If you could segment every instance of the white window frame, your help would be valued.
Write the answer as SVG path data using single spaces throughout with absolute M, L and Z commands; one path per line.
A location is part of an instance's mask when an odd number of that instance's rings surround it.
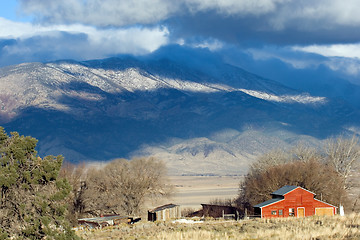
M 289 215 L 290 216 L 295 216 L 295 208 L 289 208 Z M 294 210 L 292 212 L 290 210 L 290 209 Z M 292 215 L 290 215 L 291 212 L 292 213 Z

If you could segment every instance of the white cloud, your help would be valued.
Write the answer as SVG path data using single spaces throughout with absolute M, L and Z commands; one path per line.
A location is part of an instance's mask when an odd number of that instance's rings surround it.
M 36 25 L 29 23 L 24 23 L 14 22 L 1 18 L 0 19 L 0 38 L 7 39 L 17 39 L 24 40 L 33 37 L 49 37 L 53 39 L 58 38 L 61 32 L 65 32 L 69 34 L 83 34 L 86 38 L 87 43 L 84 42 L 85 46 L 92 47 L 90 50 L 96 49 L 98 52 L 102 52 L 103 56 L 112 53 L 112 54 L 127 53 L 138 54 L 152 52 L 168 42 L 169 30 L 165 27 L 154 27 L 148 28 L 142 27 L 120 28 L 115 28 L 99 29 L 94 27 L 81 25 L 82 24 L 66 25 L 54 25 L 48 26 Z
M 9 38 L 7 39 L 16 38 L 22 36 L 24 36 L 30 33 L 33 34 L 33 27 L 31 23 L 24 23 L 14 22 L 0 17 L 0 38 Z
M 314 45 L 301 47 L 297 46 L 292 48 L 294 49 L 292 50 L 318 54 L 327 57 L 324 61 L 320 62 L 327 66 L 334 71 L 343 72 L 349 75 L 355 76 L 360 74 L 360 43 L 356 44 L 343 44 L 321 45 Z
M 8 42 L 3 42 L 0 48 L 1 53 L 0 58 L 0 66 L 30 61 L 49 61 L 61 59 L 69 59 L 82 60 L 100 58 L 104 58 L 120 54 L 133 54 L 138 55 L 150 53 L 167 44 L 169 40 L 169 32 L 167 28 L 162 26 L 146 27 L 135 26 L 128 28 L 98 28 L 79 24 L 65 25 L 57 25 L 45 26 L 28 23 L 13 22 L 0 17 L 0 39 L 12 39 Z
M 221 49 L 224 45 L 224 43 L 216 39 L 210 39 L 197 43 L 193 44 L 189 44 L 193 47 L 198 48 L 207 48 L 211 51 L 215 51 Z
M 294 50 L 307 52 L 312 53 L 320 54 L 320 55 L 328 57 L 339 57 L 356 58 L 360 58 L 360 45 L 359 43 L 357 44 L 342 44 L 322 45 L 314 45 L 302 47 L 297 46 L 292 48 L 294 49 Z
M 250 49 L 246 50 L 252 57 L 256 61 L 278 60 L 287 64 L 295 69 L 310 69 L 315 70 L 325 66 L 327 68 L 334 72 L 334 75 L 341 76 L 353 83 L 359 84 L 358 78 L 360 75 L 360 59 L 358 56 L 360 45 L 352 44 L 353 45 L 327 46 L 288 47 L 283 48 L 271 46 L 264 47 L 260 49 Z
M 360 9 L 359 0 L 332 0 L 330 1 L 326 0 L 316 1 L 316 2 L 308 0 L 308 9 L 312 9 L 310 17 L 315 18 L 326 18 L 333 21 L 335 23 L 342 25 L 356 25 L 360 24 L 360 17 L 359 13 Z M 312 7 L 311 7 L 313 3 L 318 3 Z
M 291 50 L 292 49 L 286 48 L 278 48 L 264 47 L 266 48 L 258 49 L 248 49 L 247 52 L 250 53 L 254 60 L 262 60 L 277 59 L 292 66 L 293 68 L 298 69 L 302 69 L 307 68 L 316 67 L 321 64 L 320 63 L 318 59 L 313 59 L 309 57 L 305 58 L 302 57 L 298 55 L 294 55 Z
M 344 72 L 345 73 L 352 76 L 358 76 L 360 73 L 360 61 L 356 59 L 342 58 L 329 58 L 329 60 L 325 62 L 325 66 L 326 65 L 331 69 L 334 71 Z M 357 84 L 359 84 L 359 81 L 357 81 Z
M 107 29 L 99 30 L 94 28 L 89 31 L 82 32 L 88 36 L 89 42 L 93 47 L 92 49 L 98 49 L 104 54 L 117 54 L 121 53 L 140 54 L 148 53 L 154 51 L 163 45 L 168 44 L 168 37 L 169 33 L 166 27 L 162 27 L 146 28 L 132 27 L 134 28 L 120 29 Z

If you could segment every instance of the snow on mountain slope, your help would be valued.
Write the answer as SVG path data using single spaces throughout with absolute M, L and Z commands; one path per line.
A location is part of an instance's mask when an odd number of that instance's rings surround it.
M 165 160 L 173 174 L 228 174 L 243 173 L 248 165 L 257 155 L 270 150 L 275 147 L 289 147 L 304 139 L 318 145 L 319 139 L 351 128 L 358 117 L 357 113 L 344 103 L 321 96 L 314 96 L 288 88 L 276 82 L 257 76 L 235 67 L 217 62 L 206 67 L 199 67 L 195 64 L 163 58 L 156 59 L 139 59 L 124 57 L 81 62 L 69 61 L 60 61 L 48 63 L 27 63 L 0 69 L 0 123 L 9 131 L 18 131 L 22 134 L 34 136 L 39 139 L 38 151 L 41 155 L 62 154 L 70 161 L 101 161 L 122 157 L 153 155 Z
M 180 74 L 176 77 L 167 76 L 163 74 L 152 74 L 150 69 L 141 69 L 142 63 L 131 67 L 122 69 L 110 69 L 98 67 L 92 67 L 93 62 L 80 63 L 64 61 L 44 64 L 37 63 L 23 64 L 10 68 L 10 67 L 0 70 L 1 81 L 0 88 L 0 101 L 1 113 L 11 118 L 15 116 L 18 109 L 25 107 L 34 106 L 42 108 L 51 108 L 63 111 L 72 111 L 69 107 L 58 100 L 65 96 L 92 101 L 99 101 L 103 99 L 102 92 L 114 94 L 121 93 L 143 91 L 155 91 L 161 89 L 173 89 L 181 91 L 187 94 L 196 93 L 200 93 L 235 92 L 240 91 L 253 97 L 269 101 L 287 103 L 316 104 L 325 104 L 327 100 L 323 97 L 315 97 L 302 93 L 295 93 L 295 91 L 289 89 L 290 94 L 281 94 L 277 93 L 277 85 L 272 86 L 269 82 L 264 81 L 264 89 L 259 89 L 258 83 L 263 80 L 247 73 L 243 76 L 239 76 L 238 72 L 233 73 L 240 79 L 240 83 L 232 84 L 238 87 L 242 82 L 245 87 L 241 88 L 235 87 L 227 84 L 226 80 L 215 82 L 212 77 L 202 73 L 197 75 L 184 75 Z M 97 92 L 89 89 L 79 91 L 78 89 L 72 90 L 63 86 L 71 83 L 84 83 L 101 90 Z M 105 60 L 102 65 L 112 64 Z M 257 83 L 256 87 L 252 87 L 250 83 Z M 244 79 L 246 76 L 251 79 L 246 82 Z M 167 69 L 166 64 L 161 69 Z M 169 75 L 178 73 L 172 71 Z M 282 86 L 279 92 L 284 91 Z M 169 71 L 175 70 L 170 68 Z

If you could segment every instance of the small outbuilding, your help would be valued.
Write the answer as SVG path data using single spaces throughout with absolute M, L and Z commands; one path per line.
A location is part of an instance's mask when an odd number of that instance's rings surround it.
M 262 203 L 258 204 L 254 206 L 255 215 L 259 216 L 262 218 L 287 217 L 291 216 L 298 217 L 312 216 L 315 215 L 322 216 L 324 215 L 331 216 L 336 214 L 336 209 L 337 207 L 330 204 L 317 199 L 315 197 L 316 194 L 310 191 L 298 186 L 291 186 L 287 185 L 271 193 L 272 199 L 266 201 Z
M 180 207 L 179 205 L 171 204 L 165 204 L 167 205 L 160 206 L 148 211 L 148 221 L 164 221 L 173 219 L 177 219 L 181 218 L 181 212 Z

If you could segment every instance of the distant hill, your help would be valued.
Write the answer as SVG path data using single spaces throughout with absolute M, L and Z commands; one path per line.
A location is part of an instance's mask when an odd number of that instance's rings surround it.
M 26 63 L 0 69 L 0 124 L 8 131 L 17 131 L 24 135 L 30 135 L 39 139 L 38 151 L 40 155 L 61 154 L 69 161 L 75 162 L 86 161 L 106 161 L 114 158 L 147 155 L 157 156 L 167 162 L 171 174 L 241 174 L 245 172 L 249 164 L 257 155 L 278 147 L 290 147 L 301 141 L 319 146 L 324 138 L 341 133 L 352 134 L 359 126 L 359 111 L 342 99 L 332 99 L 326 96 L 315 96 L 289 88 L 277 82 L 263 78 L 236 67 L 224 63 L 206 51 L 193 53 L 188 50 L 171 49 L 169 57 L 156 53 L 149 57 L 138 58 L 126 56 L 108 59 L 79 62 L 68 60 L 45 63 Z

